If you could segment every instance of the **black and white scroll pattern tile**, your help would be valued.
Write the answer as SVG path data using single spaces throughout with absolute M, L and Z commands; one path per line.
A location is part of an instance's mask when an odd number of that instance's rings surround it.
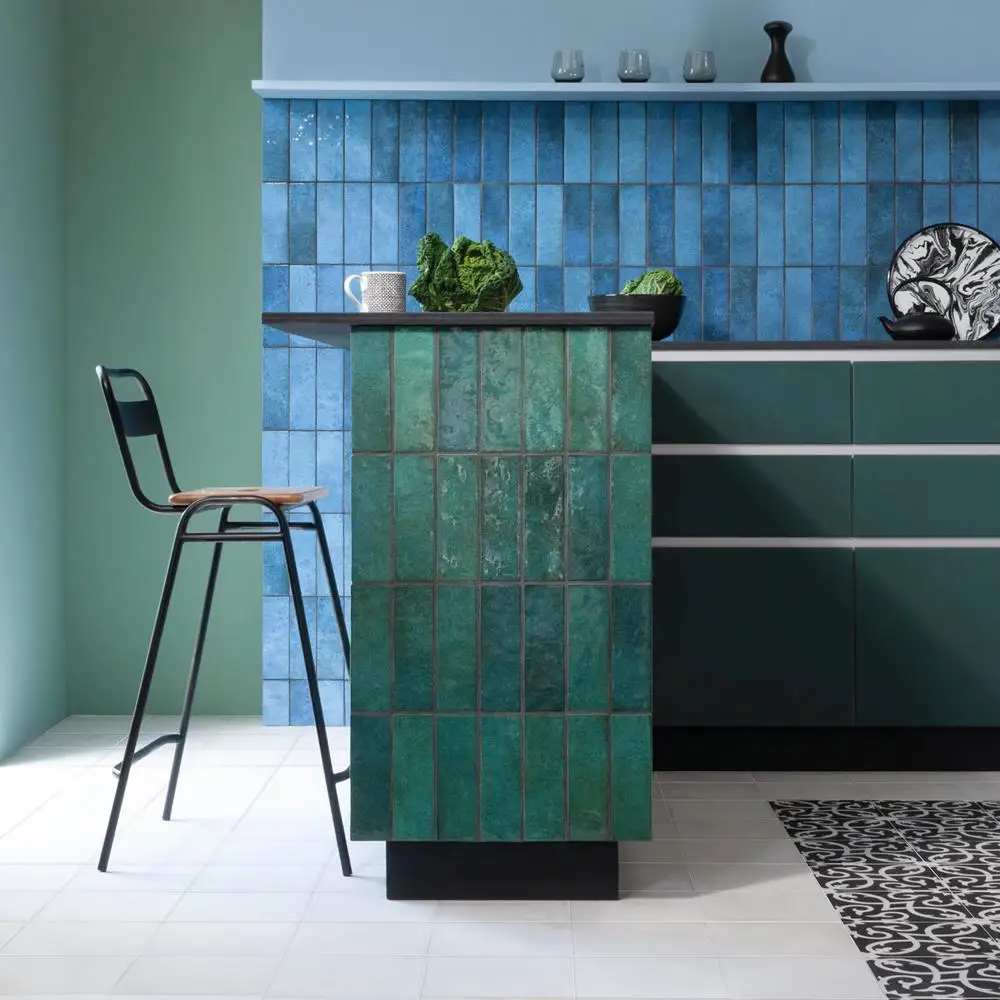
M 778 801 L 772 805 L 805 861 L 833 904 L 890 1000 L 964 1000 L 968 998 L 1000 999 L 1000 802 L 870 801 Z

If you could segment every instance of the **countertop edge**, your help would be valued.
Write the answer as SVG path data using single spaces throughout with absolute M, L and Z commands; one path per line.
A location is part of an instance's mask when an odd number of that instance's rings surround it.
M 654 314 L 646 311 L 616 312 L 554 313 L 505 312 L 455 313 L 318 313 L 263 312 L 262 324 L 287 332 L 298 333 L 301 328 L 431 327 L 436 328 L 476 327 L 513 328 L 528 326 L 550 327 L 569 326 L 601 327 L 618 326 L 651 326 Z

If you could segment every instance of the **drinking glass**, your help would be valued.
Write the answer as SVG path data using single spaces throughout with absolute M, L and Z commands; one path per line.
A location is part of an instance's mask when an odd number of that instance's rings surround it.
M 717 73 L 714 51 L 708 50 L 694 50 L 687 53 L 684 66 L 684 79 L 690 83 L 709 83 L 715 80 Z
M 554 81 L 559 82 L 579 82 L 583 80 L 585 71 L 582 51 L 578 49 L 564 49 L 556 51 L 553 60 L 551 74 Z
M 649 53 L 645 50 L 633 49 L 631 50 L 623 50 L 620 55 L 618 73 L 619 79 L 623 82 L 647 82 L 651 76 Z

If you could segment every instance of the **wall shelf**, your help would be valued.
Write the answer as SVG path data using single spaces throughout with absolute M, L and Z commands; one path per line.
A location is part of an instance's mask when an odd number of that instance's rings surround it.
M 578 101 L 605 100 L 758 102 L 762 101 L 967 100 L 1000 99 L 1000 83 L 798 83 L 792 84 L 726 83 L 691 85 L 684 83 L 623 84 L 616 82 L 584 82 L 577 84 L 559 84 L 549 81 L 534 82 L 378 81 L 360 82 L 300 80 L 256 80 L 252 85 L 254 91 L 263 98 L 333 99 L 488 100 Z

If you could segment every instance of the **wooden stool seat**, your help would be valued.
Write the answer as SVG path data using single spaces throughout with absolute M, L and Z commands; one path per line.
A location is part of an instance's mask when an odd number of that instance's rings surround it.
M 316 486 L 300 487 L 282 486 L 280 487 L 211 487 L 174 493 L 169 498 L 170 505 L 178 507 L 188 506 L 201 498 L 221 496 L 245 496 L 249 502 L 256 498 L 267 499 L 282 506 L 293 507 L 311 503 L 328 495 L 328 488 Z

